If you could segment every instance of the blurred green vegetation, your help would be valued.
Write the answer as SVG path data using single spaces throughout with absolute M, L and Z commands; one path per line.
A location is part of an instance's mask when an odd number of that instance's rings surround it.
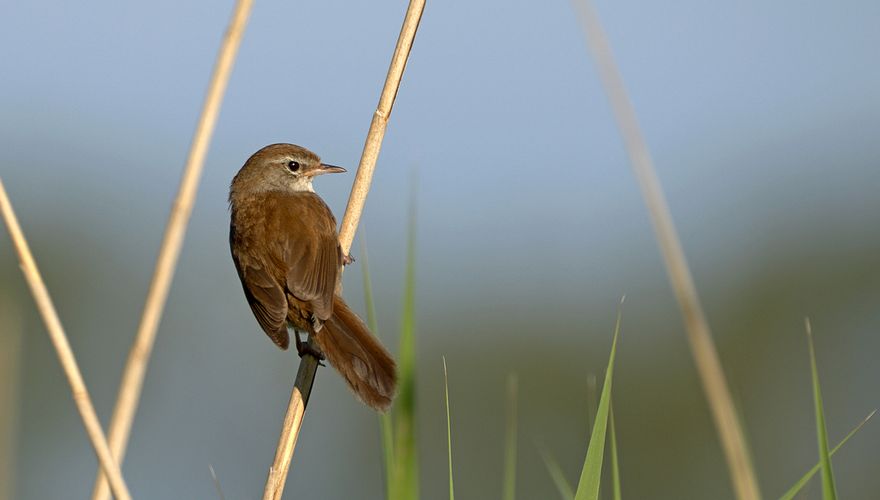
M 786 491 L 816 460 L 808 361 L 800 319 L 807 309 L 825 334 L 815 338 L 825 368 L 823 383 L 829 440 L 837 442 L 876 405 L 873 387 L 878 321 L 875 313 L 880 247 L 867 238 L 860 247 L 786 247 L 753 256 L 756 275 L 700 283 L 722 356 L 744 418 L 764 493 Z M 214 491 L 205 464 L 213 464 L 229 498 L 259 491 L 294 369 L 295 358 L 271 349 L 250 322 L 225 251 L 219 225 L 214 239 L 197 232 L 190 240 L 162 329 L 127 467 L 134 491 L 207 497 Z M 566 478 L 578 477 L 587 436 L 589 375 L 602 369 L 603 340 L 612 326 L 605 318 L 614 297 L 588 294 L 575 304 L 534 302 L 474 307 L 468 302 L 437 300 L 450 292 L 435 287 L 438 272 L 420 256 L 418 290 L 419 331 L 418 364 L 447 357 L 454 423 L 455 481 L 459 496 L 500 497 L 504 474 L 505 380 L 512 371 L 519 379 L 518 433 L 524 444 L 518 455 L 517 498 L 550 498 L 557 490 L 534 443 L 544 443 Z M 614 412 L 624 493 L 631 498 L 731 498 L 725 468 L 662 271 L 645 274 L 628 294 L 627 333 L 618 346 L 627 361 L 615 375 Z M 116 384 L 149 277 L 149 252 L 135 230 L 118 237 L 78 224 L 73 211 L 47 220 L 26 212 L 21 216 L 102 416 L 108 417 Z M 94 463 L 58 366 L 7 244 L 0 246 L 0 278 L 22 319 L 23 331 L 16 408 L 16 441 L 12 458 L 18 498 L 47 498 L 58 486 L 38 481 L 28 472 L 43 463 L 57 468 L 69 490 L 87 493 Z M 300 446 L 290 482 L 307 497 L 336 497 L 349 488 L 331 481 L 337 473 L 356 478 L 371 498 L 385 494 L 380 443 L 368 413 L 359 408 L 330 370 L 321 370 Z M 442 379 L 436 370 L 424 370 L 416 383 L 419 420 L 415 427 L 422 498 L 436 498 L 449 487 Z M 880 434 L 869 426 L 833 458 L 840 495 L 858 499 L 878 488 L 871 457 Z M 392 283 L 406 282 L 393 256 L 371 260 L 373 276 L 378 277 L 377 320 L 389 325 L 399 321 L 403 308 L 387 307 L 409 294 Z M 338 464 L 332 477 L 321 471 L 330 462 Z M 9 317 L 4 315 L 2 335 L 11 335 Z M 541 309 L 554 311 L 549 330 Z M 116 254 L 131 249 L 131 266 Z M 385 344 L 394 338 L 379 330 Z M 80 237 L 56 239 L 80 231 Z M 359 293 L 347 294 L 357 304 Z
M 367 214 L 374 296 L 364 308 L 358 273 L 346 273 L 346 298 L 375 325 L 401 325 L 404 332 L 419 332 L 418 342 L 375 327 L 386 346 L 396 345 L 401 367 L 421 374 L 400 400 L 418 404 L 418 421 L 411 421 L 409 438 L 419 449 L 407 453 L 424 498 L 437 498 L 449 488 L 442 380 L 434 366 L 446 355 L 454 420 L 455 484 L 461 498 L 497 498 L 503 494 L 507 412 L 504 386 L 511 372 L 519 378 L 517 498 L 550 498 L 557 490 L 535 443 L 551 451 L 561 477 L 579 477 L 592 416 L 590 376 L 605 369 L 610 310 L 622 292 L 628 294 L 627 333 L 619 341 L 626 368 L 615 373 L 614 412 L 623 488 L 628 498 L 731 498 L 726 470 L 658 253 L 636 197 L 609 207 L 591 205 L 599 227 L 565 216 L 582 209 L 561 193 L 553 224 L 532 214 L 540 203 L 507 206 L 518 233 L 485 225 L 480 213 L 450 217 L 451 205 L 423 209 L 419 234 L 407 233 L 407 196 L 386 192 Z M 877 404 L 875 381 L 879 378 L 880 234 L 872 230 L 880 198 L 852 195 L 858 187 L 872 185 L 872 171 L 851 169 L 833 173 L 841 184 L 831 193 L 821 184 L 800 204 L 773 193 L 730 190 L 734 209 L 677 210 L 676 217 L 727 375 L 742 416 L 764 494 L 786 491 L 816 460 L 808 355 L 802 340 L 801 318 L 809 314 L 817 328 L 816 348 L 825 367 L 822 380 L 829 441 L 837 442 Z M 250 496 L 261 489 L 298 360 L 267 343 L 248 311 L 228 255 L 225 190 L 232 167 L 206 171 L 208 182 L 196 208 L 147 380 L 125 472 L 133 490 L 161 497 L 207 498 L 214 495 L 206 464 L 213 464 L 229 498 Z M 120 373 L 136 327 L 172 190 L 130 191 L 78 181 L 90 171 L 83 166 L 53 173 L 60 184 L 41 182 L 44 171 L 11 171 L 8 189 L 65 326 L 100 415 L 109 418 Z M 41 499 L 77 492 L 87 496 L 95 464 L 55 357 L 19 271 L 8 238 L 0 236 L 0 280 L 7 312 L 0 316 L 0 336 L 7 342 L 17 329 L 22 332 L 17 366 L 3 365 L 19 383 L 1 410 L 13 427 L 12 462 L 16 498 Z M 372 415 L 356 404 L 331 369 L 320 371 L 298 451 L 289 482 L 303 498 L 346 498 L 354 489 L 373 499 L 386 494 L 381 448 L 393 440 L 377 435 Z M 859 499 L 880 490 L 874 455 L 880 432 L 869 426 L 833 458 L 840 496 Z M 585 230 L 549 239 L 558 220 Z M 45 482 L 38 471 L 57 470 L 57 481 Z M 671 190 L 674 211 L 678 199 L 691 194 Z M 757 217 L 748 210 L 755 205 L 769 210 Z M 370 213 L 394 213 L 371 221 Z M 427 200 L 438 185 L 424 187 Z

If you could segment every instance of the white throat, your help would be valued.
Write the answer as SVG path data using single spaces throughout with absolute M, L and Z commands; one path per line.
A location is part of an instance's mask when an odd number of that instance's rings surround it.
M 292 191 L 299 192 L 310 192 L 314 193 L 314 189 L 312 183 L 313 178 L 310 176 L 296 176 L 290 181 L 289 185 Z

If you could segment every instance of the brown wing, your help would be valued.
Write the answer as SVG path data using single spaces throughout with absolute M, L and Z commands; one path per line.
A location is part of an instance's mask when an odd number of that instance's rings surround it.
M 288 291 L 297 299 L 308 304 L 311 308 L 311 312 L 319 319 L 326 320 L 332 315 L 333 303 L 337 274 L 342 263 L 341 250 L 339 246 L 335 219 L 326 204 L 314 193 L 298 193 L 285 196 L 279 205 L 279 211 L 286 219 L 279 221 L 284 235 L 282 257 L 287 271 L 285 279 Z
M 246 208 L 233 209 L 230 242 L 233 256 L 247 299 L 256 318 L 262 328 L 279 347 L 286 349 L 290 343 L 287 328 L 288 306 L 287 293 L 292 296 L 307 309 L 301 312 L 306 319 L 312 314 L 323 321 L 332 315 L 337 274 L 342 261 L 333 215 L 321 199 L 313 193 L 298 193 L 268 193 Z
M 287 349 L 289 345 L 289 336 L 286 323 L 288 304 L 283 290 L 267 269 L 260 254 L 251 252 L 249 247 L 236 232 L 234 224 L 230 230 L 230 240 L 233 259 L 247 300 L 254 315 L 261 327 L 273 341 L 282 349 Z

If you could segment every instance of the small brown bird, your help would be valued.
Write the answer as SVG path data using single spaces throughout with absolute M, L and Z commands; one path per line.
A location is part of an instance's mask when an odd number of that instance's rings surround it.
M 292 144 L 273 144 L 263 148 L 251 156 L 233 179 L 229 199 L 231 209 L 230 240 L 231 253 L 248 302 L 260 326 L 282 350 L 289 347 L 288 325 L 293 328 L 297 349 L 301 356 L 308 352 L 321 359 L 325 357 L 341 374 L 358 397 L 369 406 L 384 412 L 390 406 L 396 387 L 396 367 L 393 359 L 357 316 L 335 292 L 337 277 L 342 265 L 350 262 L 350 258 L 343 255 L 338 239 L 335 219 L 329 208 L 313 190 L 312 181 L 316 175 L 345 172 L 343 168 L 321 163 L 320 158 L 309 150 Z M 299 335 L 303 331 L 316 341 L 321 352 L 312 352 Z

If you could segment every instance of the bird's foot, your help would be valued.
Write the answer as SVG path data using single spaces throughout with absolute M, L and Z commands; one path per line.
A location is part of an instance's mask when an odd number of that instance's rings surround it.
M 303 342 L 299 335 L 299 332 L 295 332 L 296 346 L 297 351 L 300 358 L 304 357 L 305 355 L 309 355 L 315 358 L 320 366 L 327 366 L 322 363 L 326 358 L 324 354 L 320 349 L 308 342 Z
M 301 358 L 306 355 L 309 355 L 313 357 L 318 361 L 318 365 L 322 366 L 326 366 L 322 361 L 326 360 L 324 353 L 319 349 L 307 343 L 303 343 L 302 348 L 297 350 Z
M 349 265 L 355 262 L 355 258 L 350 254 L 348 254 L 343 256 L 343 264 L 344 266 Z

